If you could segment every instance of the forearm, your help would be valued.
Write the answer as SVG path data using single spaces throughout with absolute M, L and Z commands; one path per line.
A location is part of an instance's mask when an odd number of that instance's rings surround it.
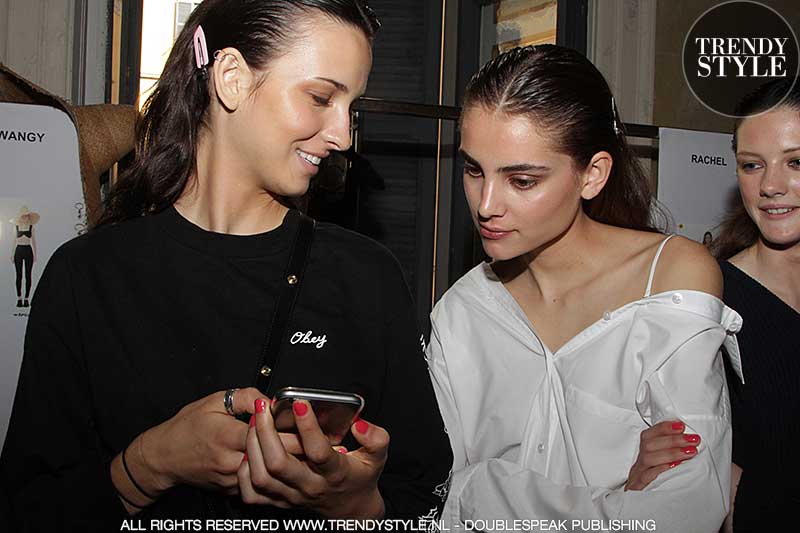
M 467 467 L 454 474 L 449 498 L 443 515 L 444 525 L 452 530 L 458 524 L 470 520 L 512 520 L 519 519 L 566 520 L 569 527 L 572 520 L 652 520 L 661 533 L 693 531 L 716 532 L 722 522 L 725 512 L 721 499 L 714 495 L 713 479 L 694 476 L 689 479 L 674 477 L 668 485 L 659 490 L 628 491 L 598 487 L 561 485 L 552 482 L 544 476 L 517 464 L 498 459 L 491 459 Z
M 731 481 L 730 504 L 730 510 L 725 519 L 723 527 L 723 533 L 733 533 L 733 528 L 734 505 L 739 484 L 742 474 L 742 468 L 734 463 L 731 463 Z

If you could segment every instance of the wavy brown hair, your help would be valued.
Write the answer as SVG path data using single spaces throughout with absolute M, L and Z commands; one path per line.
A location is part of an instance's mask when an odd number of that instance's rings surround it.
M 606 186 L 596 197 L 583 203 L 584 210 L 591 219 L 611 225 L 646 231 L 657 231 L 652 216 L 667 219 L 666 214 L 657 206 L 651 192 L 650 182 L 626 140 L 609 86 L 599 70 L 583 55 L 569 48 L 547 44 L 512 49 L 489 61 L 469 82 L 465 92 L 464 109 L 478 105 L 490 110 L 497 109 L 509 115 L 524 115 L 536 122 L 550 139 L 554 149 L 571 157 L 577 168 L 585 168 L 596 153 L 606 151 L 612 156 L 613 164 Z
M 378 20 L 363 0 L 205 0 L 193 12 L 176 40 L 155 89 L 146 102 L 136 128 L 136 145 L 134 161 L 109 194 L 104 211 L 95 227 L 119 222 L 150 213 L 159 212 L 170 206 L 178 199 L 196 168 L 196 149 L 199 132 L 207 125 L 205 120 L 210 101 L 209 84 L 206 73 L 195 66 L 193 35 L 198 26 L 202 26 L 207 42 L 209 54 L 226 47 L 234 47 L 241 53 L 248 65 L 256 70 L 265 71 L 272 60 L 286 53 L 302 36 L 300 22 L 315 13 L 321 13 L 333 19 L 360 29 L 371 42 L 379 26 Z
M 741 125 L 747 117 L 767 111 L 775 107 L 785 107 L 800 112 L 800 85 L 797 78 L 787 78 L 769 82 L 756 89 L 743 98 L 736 107 L 736 115 L 743 118 L 737 118 L 735 122 L 732 143 L 734 154 L 738 148 L 738 139 L 737 134 Z M 755 244 L 760 236 L 759 229 L 746 210 L 740 194 L 736 194 L 733 198 L 733 204 L 720 225 L 720 234 L 712 243 L 711 250 L 716 259 L 726 260 Z

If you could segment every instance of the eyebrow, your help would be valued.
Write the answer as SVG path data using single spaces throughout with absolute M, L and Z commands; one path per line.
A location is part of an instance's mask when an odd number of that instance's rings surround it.
M 741 151 L 736 153 L 736 156 L 750 156 L 761 157 L 760 154 L 745 151 Z M 784 154 L 789 153 L 800 150 L 800 146 L 795 146 L 797 147 L 788 148 L 784 150 L 783 151 Z
M 347 92 L 349 91 L 348 87 L 344 84 L 335 80 L 329 78 L 321 77 L 316 77 L 315 79 L 329 83 L 336 87 L 336 89 L 337 89 L 343 92 Z
M 500 167 L 497 170 L 498 173 L 530 172 L 545 172 L 550 170 L 550 167 L 538 165 L 531 163 L 520 163 L 517 164 Z M 459 150 L 459 154 L 468 164 L 481 168 L 480 164 L 464 150 L 460 148 Z

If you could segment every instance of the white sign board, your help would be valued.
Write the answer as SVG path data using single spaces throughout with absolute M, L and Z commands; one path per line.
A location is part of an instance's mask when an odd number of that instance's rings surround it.
M 675 222 L 677 233 L 702 243 L 706 231 L 715 236 L 714 228 L 720 223 L 730 204 L 731 195 L 738 194 L 735 158 L 731 147 L 732 135 L 725 134 L 666 128 L 659 129 L 658 200 L 667 207 Z
M 52 254 L 61 244 L 85 231 L 85 213 L 78 156 L 79 152 L 76 128 L 66 113 L 51 107 L 0 102 L 0 259 L 0 370 L 0 443 L 4 443 L 22 356 L 25 331 L 30 310 L 30 302 L 43 269 Z

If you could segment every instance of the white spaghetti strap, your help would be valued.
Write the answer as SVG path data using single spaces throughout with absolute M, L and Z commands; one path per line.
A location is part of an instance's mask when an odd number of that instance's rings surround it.
M 650 269 L 648 282 L 644 296 L 645 298 L 650 296 L 651 294 L 652 285 L 657 264 L 660 256 L 665 246 L 669 239 L 675 235 L 668 235 L 661 243 L 654 258 Z

